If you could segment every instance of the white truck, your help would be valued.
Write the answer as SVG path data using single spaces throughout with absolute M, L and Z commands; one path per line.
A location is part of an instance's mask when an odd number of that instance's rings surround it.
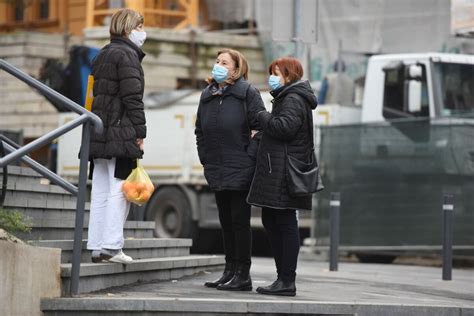
M 217 212 L 213 194 L 209 189 L 203 175 L 203 169 L 199 161 L 195 144 L 194 127 L 200 91 L 173 91 L 169 97 L 150 94 L 144 99 L 147 121 L 148 135 L 145 141 L 145 154 L 142 163 L 157 187 L 150 201 L 142 208 L 135 210 L 134 215 L 136 220 L 154 220 L 156 224 L 155 235 L 159 237 L 192 237 L 197 228 L 219 228 Z M 437 63 L 453 63 L 473 66 L 474 60 L 473 56 L 434 54 L 409 54 L 405 55 L 387 55 L 370 57 L 366 78 L 363 106 L 320 105 L 314 113 L 315 131 L 315 138 L 319 144 L 320 126 L 346 124 L 377 121 L 383 121 L 391 117 L 417 115 L 427 113 L 432 117 L 446 114 L 447 109 L 438 108 L 434 101 L 439 92 L 435 78 L 439 71 L 432 64 Z M 78 161 L 77 156 L 80 140 L 80 131 L 76 130 L 60 138 L 58 144 L 58 173 L 62 176 L 74 180 L 78 172 Z M 403 82 L 410 97 L 403 107 L 391 109 L 385 106 L 387 85 L 391 85 L 392 68 L 403 74 L 408 72 L 412 79 Z M 299 225 L 304 228 L 311 227 L 310 214 L 302 214 Z M 261 227 L 258 210 L 254 210 L 252 221 L 253 227 Z M 271 95 L 266 91 L 262 91 L 262 97 L 269 110 L 271 106 Z M 61 115 L 61 124 L 71 119 L 75 115 L 66 113 Z
M 455 255 L 474 256 L 474 120 L 474 56 L 431 53 L 375 56 L 369 60 L 365 85 L 361 122 L 349 125 L 321 127 L 320 158 L 326 190 L 317 195 L 319 205 L 315 222 L 314 235 L 317 245 L 327 247 L 330 191 L 340 192 L 341 198 L 340 244 L 343 250 L 356 254 L 361 261 L 389 263 L 402 253 L 412 253 L 418 255 L 422 253 L 439 254 L 441 250 L 443 219 L 442 207 L 444 195 L 452 195 L 454 200 L 453 224 L 454 230 L 453 240 Z

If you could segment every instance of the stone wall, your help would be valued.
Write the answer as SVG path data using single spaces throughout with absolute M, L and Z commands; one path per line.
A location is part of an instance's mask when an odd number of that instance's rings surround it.
M 0 126 L 2 130 L 23 130 L 24 138 L 37 138 L 56 128 L 58 124 L 57 111 L 46 99 L 35 90 L 16 78 L 4 71 L 0 71 L 0 120 Z M 66 38 L 62 35 L 33 32 L 20 32 L 0 36 L 0 58 L 17 67 L 33 77 L 38 78 L 40 69 L 47 58 L 65 59 L 68 55 L 68 49 L 71 45 L 81 43 L 79 38 Z
M 61 292 L 60 271 L 60 261 L 61 249 L 41 248 L 0 240 L 0 298 L 2 315 L 13 315 L 36 316 L 42 315 L 40 308 L 40 298 L 53 298 L 60 297 Z

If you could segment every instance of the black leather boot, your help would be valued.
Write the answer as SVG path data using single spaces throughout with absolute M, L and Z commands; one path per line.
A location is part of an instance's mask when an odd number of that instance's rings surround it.
M 294 296 L 296 295 L 296 291 L 295 282 L 293 281 L 284 281 L 280 279 L 278 279 L 270 285 L 265 287 L 259 287 L 255 290 L 261 294 L 273 295 L 286 296 Z
M 205 282 L 204 286 L 212 288 L 216 288 L 218 285 L 226 283 L 231 280 L 234 276 L 235 272 L 234 269 L 229 267 L 228 269 L 227 266 L 222 275 L 218 280 L 207 282 Z
M 224 272 L 223 272 L 221 277 L 215 281 L 209 282 L 204 283 L 204 286 L 208 287 L 212 287 L 214 288 L 218 286 L 219 284 L 223 284 L 228 282 L 234 277 L 235 271 L 235 265 L 232 263 L 227 262 L 225 265 Z
M 250 269 L 238 269 L 231 280 L 227 283 L 218 285 L 217 288 L 218 290 L 241 291 L 251 291 L 252 289 L 252 282 L 250 277 L 249 270 Z

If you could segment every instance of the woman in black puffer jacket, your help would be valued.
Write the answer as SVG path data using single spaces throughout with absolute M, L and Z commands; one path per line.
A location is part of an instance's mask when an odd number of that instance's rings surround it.
M 92 262 L 99 262 L 106 260 L 113 262 L 128 263 L 132 262 L 132 258 L 124 254 L 122 250 L 124 242 L 123 233 L 123 227 L 129 211 L 130 203 L 126 200 L 122 191 L 123 181 L 136 166 L 136 160 L 143 156 L 143 140 L 146 136 L 146 123 L 142 99 L 144 90 L 144 75 L 141 62 L 145 55 L 140 48 L 146 37 L 143 27 L 144 18 L 139 13 L 129 9 L 118 10 L 112 17 L 110 28 L 111 42 L 101 50 L 93 63 L 92 75 L 94 79 L 92 112 L 102 119 L 104 126 L 103 132 L 99 134 L 93 132 L 91 136 L 90 153 L 92 182 L 91 203 L 87 248 L 92 251 Z
M 203 90 L 197 114 L 196 127 L 195 131 L 199 158 L 204 167 L 204 174 L 210 187 L 214 191 L 223 235 L 226 265 L 223 275 L 217 280 L 213 282 L 206 282 L 205 286 L 224 290 L 245 291 L 253 289 L 249 272 L 251 264 L 251 249 L 250 206 L 246 201 L 250 185 L 255 168 L 255 158 L 258 145 L 252 137 L 255 131 L 260 129 L 257 119 L 257 113 L 265 109 L 262 100 L 258 91 L 246 81 L 248 70 L 247 61 L 240 52 L 229 49 L 222 49 L 217 54 L 217 58 L 212 73 L 212 78 L 208 78 L 209 86 Z
M 286 152 L 301 161 L 309 162 L 313 149 L 312 138 L 313 128 L 312 111 L 317 107 L 317 100 L 310 85 L 307 81 L 300 81 L 303 74 L 303 69 L 299 61 L 293 58 L 281 58 L 276 60 L 269 66 L 271 93 L 274 98 L 272 112 L 263 111 L 258 114 L 258 119 L 263 131 L 257 158 L 256 170 L 247 201 L 253 205 L 262 207 L 262 221 L 271 243 L 277 270 L 277 280 L 270 286 L 257 288 L 257 293 L 268 294 L 294 296 L 296 292 L 295 284 L 296 266 L 300 243 L 297 219 L 297 210 L 311 210 L 312 199 L 311 195 L 294 197 L 289 194 L 286 173 Z

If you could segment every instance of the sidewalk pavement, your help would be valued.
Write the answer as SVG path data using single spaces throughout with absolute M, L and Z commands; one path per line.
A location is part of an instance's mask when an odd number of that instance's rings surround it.
M 317 262 L 305 259 L 299 260 L 297 272 L 297 296 L 292 298 L 262 295 L 255 292 L 256 287 L 270 284 L 276 278 L 273 258 L 253 258 L 251 273 L 254 287 L 253 292 L 230 292 L 207 288 L 203 286 L 204 281 L 216 279 L 220 276 L 220 272 L 205 273 L 195 276 L 177 280 L 139 284 L 111 289 L 105 292 L 88 294 L 81 297 L 90 303 L 97 300 L 110 300 L 108 305 L 113 307 L 113 301 L 146 304 L 150 308 L 155 303 L 163 308 L 175 304 L 172 308 L 175 312 L 188 309 L 204 312 L 218 312 L 219 307 L 223 313 L 237 311 L 251 313 L 316 314 L 359 315 L 474 315 L 474 269 L 454 269 L 452 281 L 441 281 L 441 268 L 413 266 L 351 263 L 340 263 L 338 272 L 329 271 L 327 262 Z

